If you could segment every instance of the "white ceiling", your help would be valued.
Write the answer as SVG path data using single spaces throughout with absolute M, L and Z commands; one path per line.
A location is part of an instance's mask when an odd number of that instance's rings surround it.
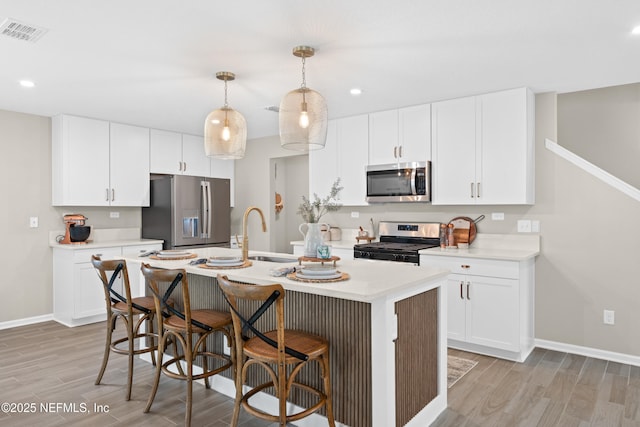
M 325 95 L 331 119 L 351 115 L 528 85 L 535 93 L 555 91 L 560 93 L 640 81 L 640 36 L 631 36 L 631 29 L 640 23 L 640 0 L 403 0 L 399 1 L 361 0 L 108 0 L 1 0 L 0 23 L 7 17 L 49 30 L 36 44 L 0 36 L 0 109 L 50 116 L 65 113 L 202 135 L 204 117 L 224 103 L 223 83 L 214 77 L 216 71 L 233 71 L 238 78 L 229 84 L 229 105 L 246 116 L 249 139 L 278 134 L 277 114 L 264 109 L 279 103 L 284 94 L 301 84 L 301 61 L 290 53 L 295 45 L 306 44 L 316 48 L 316 56 L 307 60 L 307 86 Z M 27 90 L 17 84 L 20 79 L 32 79 L 37 86 Z M 348 89 L 358 86 L 364 91 L 358 98 L 351 96 Z

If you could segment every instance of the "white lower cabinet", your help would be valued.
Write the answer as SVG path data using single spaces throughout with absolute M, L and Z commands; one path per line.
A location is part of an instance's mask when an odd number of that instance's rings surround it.
M 112 259 L 136 253 L 163 249 L 161 244 L 145 244 L 136 246 L 96 247 L 89 249 L 70 250 L 65 248 L 53 248 L 53 316 L 56 321 L 70 327 L 103 321 L 106 317 L 105 297 L 101 280 L 91 262 L 91 255 L 100 255 L 102 259 Z M 137 271 L 129 271 L 132 292 L 139 289 Z M 120 277 L 113 287 L 119 292 L 122 292 L 122 279 Z
M 524 361 L 533 348 L 534 332 L 534 260 L 512 261 L 421 255 L 420 266 L 434 266 L 449 269 L 451 273 L 447 282 L 447 299 L 448 345 L 454 348 L 486 354 L 511 360 Z

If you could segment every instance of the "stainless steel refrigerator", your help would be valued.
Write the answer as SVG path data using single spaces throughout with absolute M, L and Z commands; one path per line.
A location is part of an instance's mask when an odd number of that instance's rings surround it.
M 164 239 L 164 249 L 210 246 L 229 246 L 230 234 L 230 179 L 207 178 L 173 175 L 166 176 L 154 176 L 150 183 L 150 207 L 142 209 L 142 238 Z

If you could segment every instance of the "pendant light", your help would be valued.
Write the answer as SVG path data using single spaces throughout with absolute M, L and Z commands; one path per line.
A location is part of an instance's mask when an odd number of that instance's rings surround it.
M 227 97 L 227 82 L 235 80 L 235 74 L 231 72 L 224 71 L 216 73 L 216 78 L 224 81 L 224 106 L 217 110 L 212 111 L 207 117 L 205 121 L 204 132 L 204 145 L 206 156 L 221 159 L 239 159 L 244 156 L 246 144 L 246 122 L 242 114 L 228 106 Z
M 302 83 L 300 88 L 287 93 L 281 102 L 279 112 L 279 125 L 281 144 L 282 148 L 301 151 L 315 150 L 324 148 L 326 140 L 328 115 L 326 103 L 322 95 L 306 86 L 305 65 L 306 58 L 313 56 L 315 52 L 314 48 L 307 46 L 298 46 L 293 49 L 293 55 L 302 59 Z

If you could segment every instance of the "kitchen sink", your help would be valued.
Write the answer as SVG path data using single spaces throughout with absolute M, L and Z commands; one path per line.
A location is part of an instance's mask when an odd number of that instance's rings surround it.
M 254 255 L 252 256 L 248 256 L 249 261 L 250 260 L 261 261 L 279 263 L 291 263 L 298 262 L 298 258 L 292 258 L 282 257 L 263 255 Z

